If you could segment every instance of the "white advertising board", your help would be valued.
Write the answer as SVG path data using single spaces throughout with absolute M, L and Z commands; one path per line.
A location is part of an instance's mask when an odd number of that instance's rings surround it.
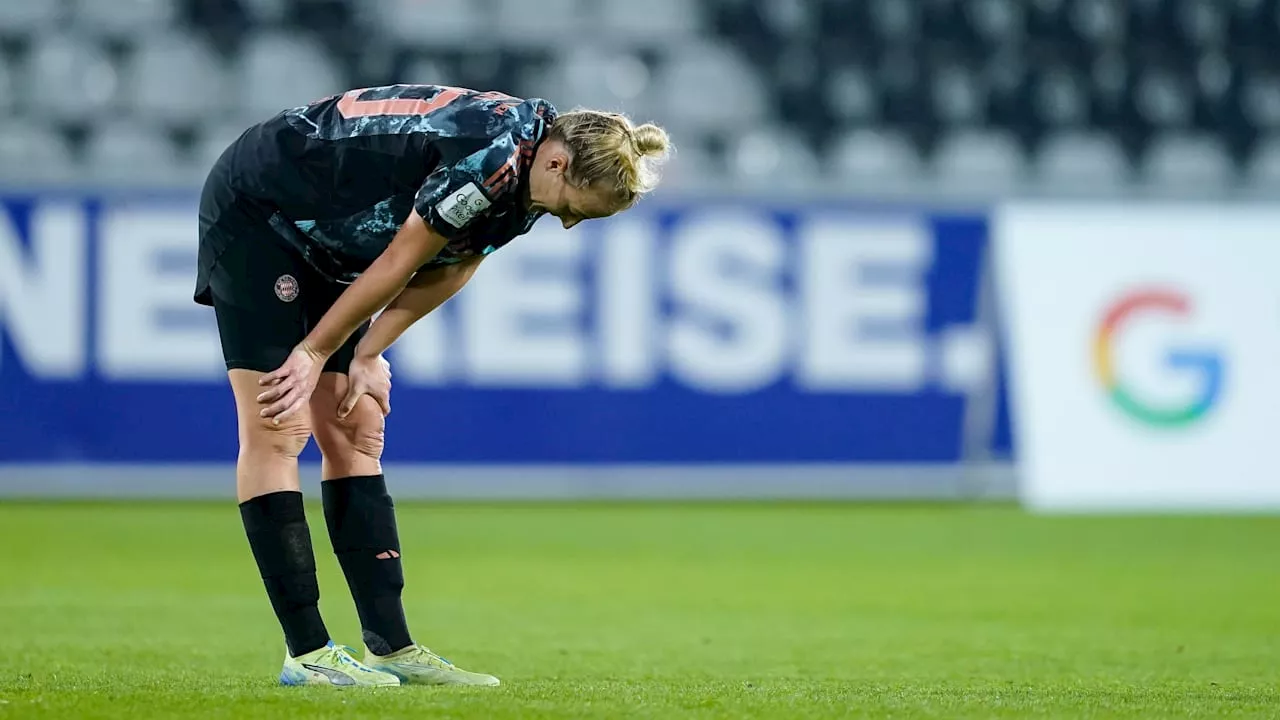
M 1025 505 L 1040 510 L 1274 511 L 1280 508 L 1280 210 L 1231 205 L 1012 203 L 998 210 L 994 225 L 999 292 L 1009 357 L 1013 414 L 1020 467 L 1020 494 Z

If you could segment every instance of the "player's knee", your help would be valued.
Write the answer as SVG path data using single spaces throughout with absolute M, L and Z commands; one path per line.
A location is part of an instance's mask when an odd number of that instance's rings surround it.
M 380 461 L 384 447 L 384 417 L 372 401 L 361 401 L 345 418 L 333 420 L 327 423 L 323 431 L 317 431 L 317 440 L 323 455 L 333 460 L 341 460 L 362 457 Z
M 257 419 L 248 427 L 243 429 L 241 441 L 243 449 L 255 454 L 266 454 L 288 458 L 297 458 L 304 449 L 311 436 L 311 425 L 309 419 L 303 414 L 299 413 L 286 418 L 277 425 L 269 419 Z
M 384 448 L 384 425 L 380 414 L 377 420 L 363 423 L 354 430 L 352 440 L 352 448 L 355 453 L 377 460 L 381 458 Z

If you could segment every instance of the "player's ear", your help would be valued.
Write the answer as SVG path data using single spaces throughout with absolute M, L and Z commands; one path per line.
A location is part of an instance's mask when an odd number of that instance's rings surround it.
M 546 168 L 553 173 L 563 175 L 567 174 L 570 161 L 568 153 L 558 150 L 548 156 Z

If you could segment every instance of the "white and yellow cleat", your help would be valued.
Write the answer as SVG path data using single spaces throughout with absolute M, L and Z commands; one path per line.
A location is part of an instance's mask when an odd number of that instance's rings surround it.
M 288 686 L 313 685 L 326 685 L 344 687 L 398 686 L 402 683 L 397 676 L 384 671 L 371 668 L 355 659 L 350 648 L 337 645 L 331 641 L 324 647 L 297 657 L 292 657 L 286 653 L 283 668 L 279 677 L 280 684 Z
M 389 673 L 397 677 L 406 685 L 449 685 L 496 686 L 500 684 L 499 679 L 489 675 L 462 670 L 424 646 L 412 645 L 386 656 L 373 655 L 366 647 L 363 662 L 368 667 Z

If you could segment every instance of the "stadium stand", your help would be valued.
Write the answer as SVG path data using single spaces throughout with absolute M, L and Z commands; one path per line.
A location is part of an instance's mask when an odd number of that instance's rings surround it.
M 698 187 L 727 180 L 745 187 L 798 187 L 837 183 L 853 189 L 968 188 L 1031 189 L 1039 191 L 1235 189 L 1256 193 L 1280 187 L 1276 150 L 1280 135 L 1280 0 L 1271 0 L 475 0 L 0 0 L 0 148 L 4 160 L 39 157 L 46 167 L 2 170 L 7 183 L 71 176 L 92 183 L 139 177 L 112 165 L 137 156 L 158 164 L 144 173 L 149 179 L 197 182 L 217 143 L 234 127 L 344 88 L 396 82 L 438 82 L 541 96 L 562 104 L 612 107 L 667 124 L 683 152 L 672 175 L 678 185 Z M 725 133 L 728 122 L 752 131 Z

